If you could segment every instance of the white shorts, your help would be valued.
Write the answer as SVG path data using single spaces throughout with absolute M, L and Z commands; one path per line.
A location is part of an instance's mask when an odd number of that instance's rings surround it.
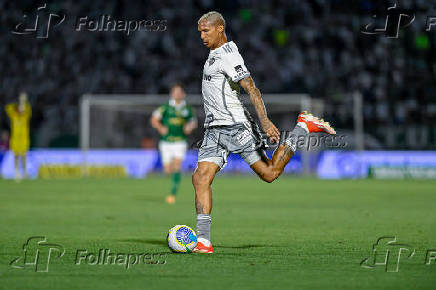
M 184 160 L 187 148 L 187 143 L 184 141 L 170 142 L 164 141 L 160 141 L 159 144 L 159 149 L 161 156 L 162 164 L 167 164 L 171 162 L 173 158 L 177 158 L 182 160 L 183 161 Z

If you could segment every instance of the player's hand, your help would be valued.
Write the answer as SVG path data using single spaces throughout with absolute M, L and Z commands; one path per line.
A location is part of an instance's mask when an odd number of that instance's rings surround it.
M 164 126 L 160 126 L 162 127 L 159 127 L 158 131 L 161 136 L 164 136 L 168 134 L 168 127 Z
M 280 133 L 278 129 L 276 127 L 269 119 L 264 119 L 266 120 L 261 121 L 261 125 L 263 130 L 273 143 L 278 143 L 280 139 Z
M 188 135 L 192 133 L 192 132 L 195 128 L 195 124 L 191 123 L 187 123 L 184 127 L 183 130 L 186 135 Z

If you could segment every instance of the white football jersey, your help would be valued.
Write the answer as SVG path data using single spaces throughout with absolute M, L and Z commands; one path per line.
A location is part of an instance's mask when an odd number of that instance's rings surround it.
M 250 75 L 247 69 L 235 43 L 230 41 L 218 48 L 211 50 L 208 58 L 204 66 L 202 85 L 202 92 L 204 103 L 204 108 L 206 116 L 204 126 L 205 128 L 213 126 L 226 125 L 231 125 L 237 123 L 247 122 L 242 103 L 239 98 L 241 89 L 238 82 L 242 79 Z

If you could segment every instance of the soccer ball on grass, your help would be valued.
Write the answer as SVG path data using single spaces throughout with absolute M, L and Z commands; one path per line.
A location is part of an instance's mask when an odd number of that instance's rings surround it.
M 181 253 L 191 253 L 195 247 L 197 243 L 197 237 L 195 232 L 189 227 L 185 225 L 177 225 L 172 228 L 169 231 L 167 238 L 169 248 L 174 252 Z

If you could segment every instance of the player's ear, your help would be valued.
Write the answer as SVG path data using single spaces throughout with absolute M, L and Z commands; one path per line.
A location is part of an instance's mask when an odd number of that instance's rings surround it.
M 218 24 L 217 29 L 220 33 L 223 33 L 224 31 L 224 26 L 223 25 L 219 25 Z

